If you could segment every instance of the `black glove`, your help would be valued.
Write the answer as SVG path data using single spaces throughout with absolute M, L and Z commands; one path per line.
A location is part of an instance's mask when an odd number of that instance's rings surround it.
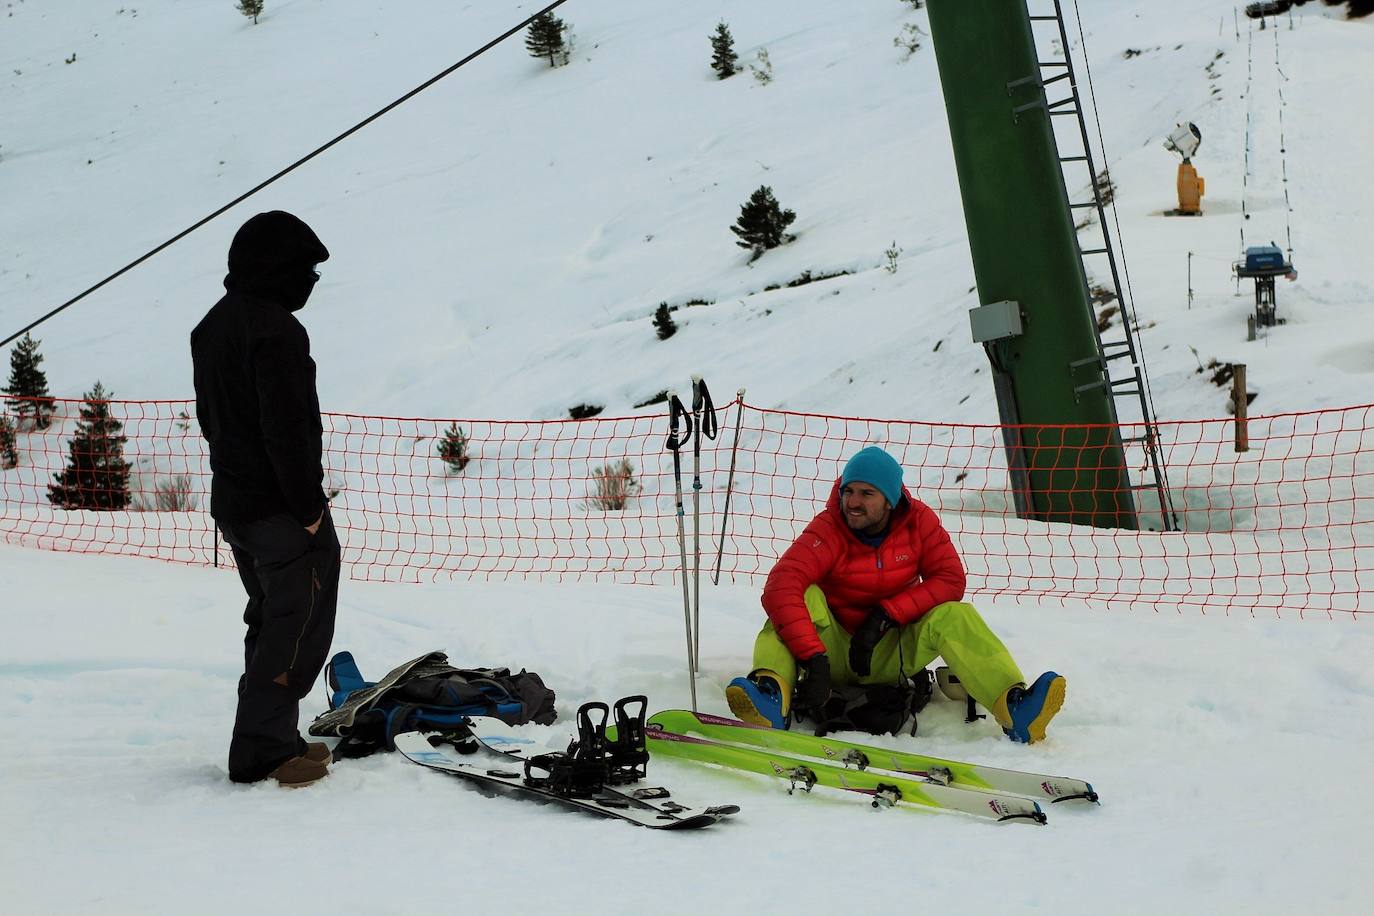
M 831 680 L 829 659 L 825 653 L 820 653 L 800 664 L 802 676 L 794 695 L 793 706 L 815 717 L 814 712 L 820 710 L 828 699 L 831 691 Z
M 881 608 L 874 608 L 852 636 L 849 657 L 850 668 L 854 674 L 861 677 L 868 676 L 871 671 L 871 663 L 873 651 L 892 624 L 891 620 Z

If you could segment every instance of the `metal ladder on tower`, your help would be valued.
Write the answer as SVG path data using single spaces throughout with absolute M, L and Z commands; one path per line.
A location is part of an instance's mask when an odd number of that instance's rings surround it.
M 1139 434 L 1122 438 L 1123 450 L 1140 447 L 1151 481 L 1129 485 L 1133 491 L 1155 491 L 1163 530 L 1178 531 L 1178 522 L 1169 494 L 1159 435 L 1151 400 L 1147 376 L 1132 326 L 1135 315 L 1123 294 L 1116 255 L 1106 220 L 1106 210 L 1081 101 L 1060 0 L 1053 0 L 1053 15 L 1028 14 L 1033 30 L 1037 23 L 1055 23 L 1064 60 L 1037 60 L 1038 74 L 1012 83 L 1009 88 L 1028 82 L 1038 82 L 1041 90 L 1039 101 L 1015 108 L 1014 113 L 1042 106 L 1051 118 L 1073 116 L 1077 121 L 1081 154 L 1058 156 L 1062 171 L 1086 166 L 1092 200 L 1068 200 L 1071 216 L 1086 210 L 1095 210 L 1102 243 L 1096 247 L 1078 247 L 1084 267 L 1085 295 L 1091 310 L 1094 297 L 1087 285 L 1089 258 L 1105 257 L 1111 278 L 1111 291 L 1119 305 L 1123 337 L 1105 340 L 1096 314 L 1089 315 L 1098 354 L 1069 364 L 1072 369 L 1096 364 L 1101 367 L 1101 379 L 1075 387 L 1075 393 L 1106 386 L 1114 422 L 1122 429 L 1117 403 L 1122 399 L 1132 399 L 1139 409 L 1140 420 L 1132 425 Z M 1068 92 L 1061 98 L 1050 101 L 1051 87 Z M 1064 188 L 1071 186 L 1069 176 L 1065 174 Z M 1035 35 L 1037 49 L 1041 47 L 1040 35 Z

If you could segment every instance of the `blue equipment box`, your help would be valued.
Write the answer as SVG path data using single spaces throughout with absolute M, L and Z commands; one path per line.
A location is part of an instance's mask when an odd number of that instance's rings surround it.
M 1251 246 L 1245 250 L 1245 269 L 1250 271 L 1259 270 L 1270 270 L 1282 268 L 1284 264 L 1284 257 L 1280 248 L 1272 246 Z

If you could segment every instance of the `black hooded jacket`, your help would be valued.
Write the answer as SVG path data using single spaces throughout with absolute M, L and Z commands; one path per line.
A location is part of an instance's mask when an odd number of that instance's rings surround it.
M 241 227 L 230 246 L 226 292 L 190 334 L 198 419 L 209 449 L 212 478 L 211 515 L 227 523 L 252 521 L 285 512 L 305 527 L 317 521 L 324 507 L 321 420 L 307 332 L 292 313 L 303 307 L 317 279 L 313 266 L 328 259 L 328 250 L 304 222 L 283 210 L 255 215 Z

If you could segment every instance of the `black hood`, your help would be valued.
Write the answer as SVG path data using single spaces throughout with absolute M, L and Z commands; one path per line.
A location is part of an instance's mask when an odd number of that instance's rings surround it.
M 329 259 L 328 250 L 305 222 L 285 211 L 272 211 L 252 216 L 236 233 L 228 254 L 229 272 L 224 281 L 226 289 L 276 302 L 292 312 L 304 306 L 315 284 L 314 265 Z

